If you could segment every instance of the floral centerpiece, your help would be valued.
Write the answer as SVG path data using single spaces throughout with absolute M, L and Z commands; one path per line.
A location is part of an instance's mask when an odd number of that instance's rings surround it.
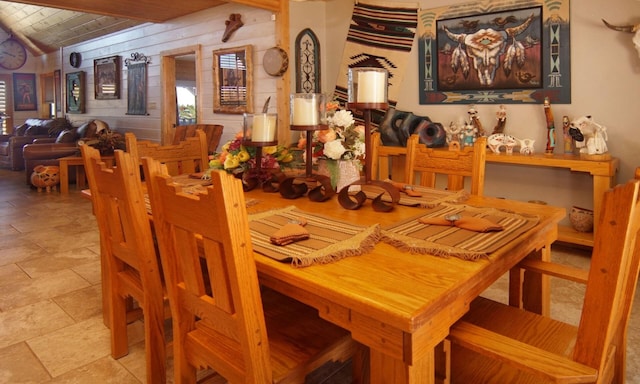
M 340 109 L 338 102 L 328 102 L 327 106 L 328 118 L 327 117 L 328 128 L 314 132 L 312 149 L 314 160 L 318 161 L 319 173 L 327 172 L 331 178 L 332 185 L 339 190 L 346 183 L 348 184 L 359 176 L 362 166 L 359 160 L 363 159 L 365 155 L 365 129 L 363 125 L 356 125 L 352 112 L 348 110 Z M 348 179 L 341 181 L 341 174 L 346 167 L 350 167 Z M 306 148 L 306 137 L 301 137 L 298 143 L 298 148 L 302 149 Z
M 206 177 L 211 170 L 221 169 L 239 176 L 249 173 L 257 169 L 256 156 L 256 147 L 248 146 L 243 146 L 243 135 L 240 131 L 232 140 L 226 143 L 221 147 L 222 151 L 214 154 L 210 156 L 209 168 L 205 174 Z M 271 176 L 272 169 L 280 169 L 289 165 L 293 160 L 293 153 L 286 147 L 282 145 L 262 147 L 261 174 L 257 175 L 262 182 L 267 181 Z

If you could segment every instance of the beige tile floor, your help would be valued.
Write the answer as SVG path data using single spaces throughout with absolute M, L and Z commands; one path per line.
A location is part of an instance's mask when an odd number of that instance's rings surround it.
M 132 323 L 129 330 L 132 341 L 129 355 L 117 360 L 110 358 L 109 331 L 102 322 L 99 250 L 99 236 L 89 201 L 85 200 L 72 186 L 69 196 L 61 196 L 59 192 L 38 192 L 24 185 L 24 173 L 0 170 L 0 383 L 145 383 L 144 352 L 141 322 Z M 553 299 L 552 316 L 576 323 L 580 314 L 581 286 L 552 280 Z M 628 383 L 640 384 L 640 353 L 636 347 L 640 341 L 640 297 L 637 296 L 629 331 L 628 352 Z M 553 258 L 564 258 L 577 265 L 588 266 L 589 256 L 583 251 L 556 247 Z M 506 279 L 502 278 L 484 294 L 500 300 L 505 300 Z

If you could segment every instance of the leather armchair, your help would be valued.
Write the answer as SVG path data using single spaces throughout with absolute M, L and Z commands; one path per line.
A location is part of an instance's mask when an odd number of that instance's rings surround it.
M 93 120 L 84 124 L 79 127 L 63 131 L 54 139 L 48 138 L 35 140 L 33 143 L 25 145 L 23 149 L 24 163 L 26 183 L 30 185 L 30 177 L 34 168 L 38 165 L 59 165 L 58 159 L 63 157 L 76 155 L 80 156 L 78 141 L 82 140 L 85 141 L 96 137 L 98 130 L 108 129 L 107 124 L 99 120 Z M 70 175 L 70 181 L 72 181 L 73 175 Z

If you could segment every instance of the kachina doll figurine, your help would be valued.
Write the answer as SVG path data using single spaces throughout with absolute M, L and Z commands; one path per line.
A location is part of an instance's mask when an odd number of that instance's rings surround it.
M 476 135 L 477 137 L 484 136 L 485 136 L 485 132 L 481 123 L 478 117 L 478 112 L 475 106 L 476 105 L 471 105 L 468 111 L 468 114 L 470 118 L 470 123 L 475 129 Z
M 571 125 L 570 120 L 568 116 L 563 116 L 562 122 L 563 126 L 564 149 L 564 153 L 567 154 L 572 154 L 573 152 L 573 139 L 569 132 L 570 126 Z
M 499 105 L 499 109 L 496 113 L 497 122 L 496 125 L 493 130 L 492 134 L 503 133 L 505 128 L 506 122 L 506 109 L 504 105 Z
M 547 140 L 546 151 L 544 151 L 548 154 L 552 154 L 554 150 L 555 146 L 556 139 L 555 134 L 555 128 L 554 119 L 549 99 L 545 96 L 544 105 L 544 110 L 546 119 L 547 127 Z

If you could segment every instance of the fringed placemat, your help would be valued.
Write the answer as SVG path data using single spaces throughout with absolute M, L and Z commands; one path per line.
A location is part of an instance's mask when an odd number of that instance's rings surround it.
M 468 200 L 469 196 L 468 192 L 464 190 L 456 191 L 451 191 L 439 189 L 420 186 L 411 186 L 412 191 L 419 193 L 422 196 L 409 196 L 401 191 L 398 205 L 414 206 L 426 208 L 430 208 L 446 202 L 451 203 L 461 203 Z M 373 199 L 383 192 L 381 189 L 370 186 L 363 186 L 363 190 L 369 199 Z M 386 193 L 382 198 L 383 201 L 390 202 L 392 198 Z
M 535 226 L 539 221 L 539 217 L 522 215 L 490 208 L 480 208 L 455 204 L 441 204 L 417 216 L 391 225 L 382 230 L 382 240 L 404 251 L 416 254 L 430 254 L 443 257 L 453 256 L 468 260 L 476 260 L 480 257 L 484 257 L 512 241 L 522 234 Z M 463 216 L 482 217 L 500 225 L 504 228 L 502 231 L 482 233 L 447 225 L 430 225 L 419 222 L 420 217 L 443 217 L 450 214 L 459 214 Z
M 380 228 L 378 224 L 369 227 L 359 226 L 303 211 L 291 206 L 286 208 L 249 215 L 251 235 L 254 251 L 283 262 L 290 261 L 295 267 L 303 267 L 319 263 L 323 264 L 333 262 L 349 256 L 356 256 L 371 251 L 380 238 Z M 304 228 L 309 232 L 309 239 L 282 246 L 271 244 L 270 237 L 287 223 L 300 221 L 302 219 L 307 222 Z

